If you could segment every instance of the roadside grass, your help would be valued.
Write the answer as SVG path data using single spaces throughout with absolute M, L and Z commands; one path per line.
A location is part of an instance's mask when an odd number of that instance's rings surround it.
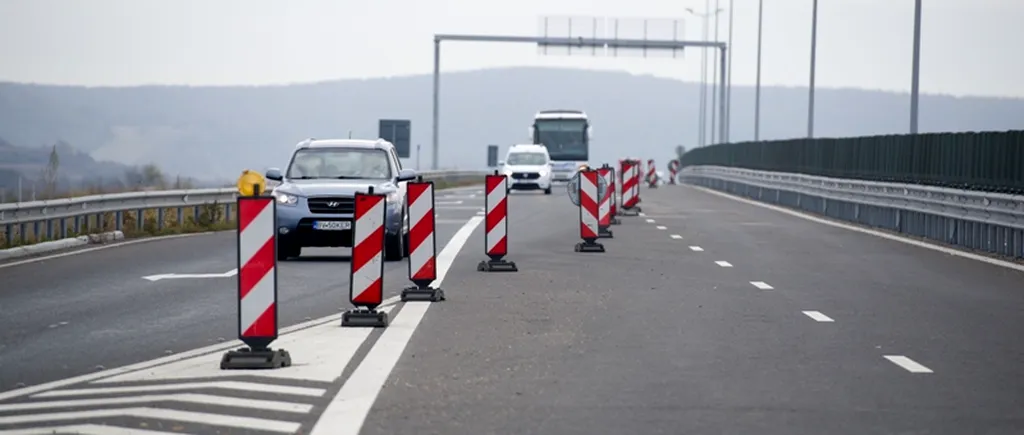
M 234 212 L 228 220 L 223 203 L 200 206 L 183 208 L 180 223 L 177 208 L 164 208 L 160 223 L 160 209 L 151 209 L 143 210 L 141 228 L 137 211 L 122 211 L 120 229 L 126 238 L 139 238 L 237 229 Z M 61 219 L 26 224 L 23 238 L 21 225 L 11 225 L 9 234 L 0 227 L 0 250 L 84 235 L 99 234 L 117 230 L 117 213 L 111 212 L 100 215 L 95 214 L 80 217 L 80 231 L 74 231 L 75 218 L 63 219 L 67 233 L 65 237 L 60 234 Z M 480 185 L 480 181 L 451 182 L 438 180 L 434 182 L 436 190 L 476 185 Z M 46 224 L 52 225 L 53 237 L 47 238 Z

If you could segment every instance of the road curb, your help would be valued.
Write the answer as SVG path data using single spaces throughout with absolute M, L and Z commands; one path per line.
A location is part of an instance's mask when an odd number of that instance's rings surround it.
M 65 250 L 91 244 L 101 244 L 125 239 L 124 233 L 120 231 L 115 231 L 103 233 L 92 234 L 58 240 L 39 243 L 0 250 L 0 261 L 26 257 L 41 254 Z

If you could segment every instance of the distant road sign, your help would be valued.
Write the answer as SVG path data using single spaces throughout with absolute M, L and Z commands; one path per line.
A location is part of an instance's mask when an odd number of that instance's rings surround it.
M 498 166 L 498 145 L 488 145 L 487 152 L 487 167 L 493 168 Z
M 389 120 L 383 119 L 379 121 L 379 137 L 389 141 L 395 146 L 397 153 L 400 158 L 409 158 L 411 155 L 411 147 L 410 143 L 411 137 L 411 120 Z

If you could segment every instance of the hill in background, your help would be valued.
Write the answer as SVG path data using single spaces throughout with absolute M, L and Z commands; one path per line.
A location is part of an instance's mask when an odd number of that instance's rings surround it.
M 155 86 L 123 88 L 94 88 L 0 83 L 0 137 L 23 148 L 45 145 L 44 157 L 52 144 L 68 144 L 84 154 L 70 154 L 82 164 L 67 164 L 70 173 L 119 175 L 129 167 L 156 162 L 165 172 L 207 179 L 234 179 L 243 168 L 282 167 L 295 143 L 306 137 L 376 137 L 378 118 L 412 119 L 413 155 L 406 164 L 416 166 L 415 144 L 422 144 L 421 166 L 425 169 L 430 165 L 432 78 L 428 75 L 265 87 L 211 87 Z M 442 74 L 441 84 L 441 167 L 467 169 L 484 167 L 487 144 L 507 145 L 527 140 L 528 126 L 537 109 L 572 108 L 586 110 L 594 125 L 593 162 L 610 161 L 626 155 L 656 159 L 661 167 L 679 144 L 691 149 L 697 140 L 699 84 L 616 72 L 536 68 L 512 68 Z M 856 89 L 818 89 L 815 135 L 822 137 L 855 136 L 906 132 L 909 121 L 909 95 Z M 1020 129 L 1024 100 L 921 95 L 921 132 Z M 806 88 L 762 88 L 761 139 L 797 138 L 806 134 Z M 732 141 L 750 140 L 753 135 L 753 87 L 733 87 Z M 0 170 L 38 172 L 38 168 L 17 159 L 17 166 L 0 153 Z

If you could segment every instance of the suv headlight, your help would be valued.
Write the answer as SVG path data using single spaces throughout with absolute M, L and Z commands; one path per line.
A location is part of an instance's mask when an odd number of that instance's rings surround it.
M 288 206 L 293 206 L 297 204 L 298 198 L 296 195 L 280 192 L 274 192 L 273 194 L 277 200 L 277 204 Z
M 539 170 L 540 177 L 547 177 L 550 173 L 550 168 L 543 168 Z

